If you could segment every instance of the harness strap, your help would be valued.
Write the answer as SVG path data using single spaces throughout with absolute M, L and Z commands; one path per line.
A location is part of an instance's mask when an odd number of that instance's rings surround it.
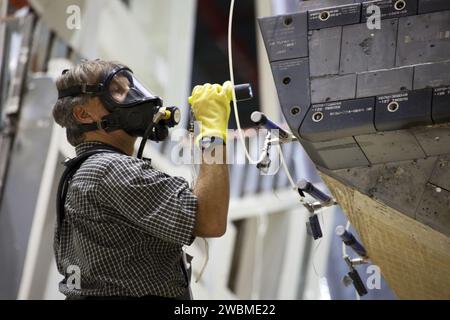
M 87 159 L 93 155 L 101 153 L 118 153 L 125 154 L 120 150 L 111 146 L 95 146 L 75 158 L 66 160 L 64 164 L 66 168 L 62 175 L 58 186 L 56 203 L 57 221 L 57 235 L 59 241 L 60 230 L 61 230 L 65 215 L 64 207 L 69 185 L 73 177 L 76 172 Z

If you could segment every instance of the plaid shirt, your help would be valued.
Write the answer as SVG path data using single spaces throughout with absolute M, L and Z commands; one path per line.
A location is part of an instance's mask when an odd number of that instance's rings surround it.
M 193 232 L 197 207 L 197 199 L 184 179 L 170 176 L 152 168 L 150 162 L 118 153 L 101 153 L 89 157 L 75 174 L 69 186 L 65 204 L 65 216 L 60 233 L 60 243 L 55 235 L 54 247 L 58 271 L 66 277 L 59 284 L 60 291 L 68 297 L 85 296 L 128 296 L 139 297 L 147 295 L 154 295 L 166 297 L 178 297 L 185 293 L 187 283 L 180 262 L 183 245 L 191 245 L 194 239 Z M 73 283 L 66 284 L 67 279 L 73 274 L 73 266 L 78 267 L 80 271 L 81 289 L 73 288 Z M 78 156 L 87 150 L 103 143 L 95 142 L 86 142 L 75 147 Z

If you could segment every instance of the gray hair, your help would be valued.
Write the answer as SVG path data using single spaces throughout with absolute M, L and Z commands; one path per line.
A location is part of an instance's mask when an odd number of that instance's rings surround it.
M 118 66 L 123 66 L 121 63 L 99 60 L 90 60 L 88 61 L 84 61 L 71 69 L 64 72 L 56 81 L 56 86 L 58 90 L 68 89 L 67 88 L 85 83 L 88 84 L 95 84 L 99 81 L 99 77 L 104 73 L 110 72 Z M 71 145 L 75 146 L 83 142 L 85 138 L 73 113 L 74 107 L 86 105 L 92 97 L 86 94 L 72 97 L 65 97 L 58 100 L 53 108 L 53 117 L 56 123 L 66 129 L 66 133 L 67 139 Z

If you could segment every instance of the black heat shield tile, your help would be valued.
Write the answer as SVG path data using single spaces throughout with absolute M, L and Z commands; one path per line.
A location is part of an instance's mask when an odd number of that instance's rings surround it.
M 414 66 L 414 79 L 413 88 L 414 90 L 428 88 L 434 88 L 444 86 L 450 86 L 450 61 L 442 61 L 444 62 L 422 64 Z M 450 30 L 449 32 L 449 38 L 450 36 Z
M 373 11 L 368 12 L 368 8 L 373 5 L 377 5 L 380 9 L 381 13 L 381 19 L 399 18 L 404 16 L 417 15 L 418 0 L 378 0 L 376 1 L 368 1 L 362 3 L 362 15 L 361 22 L 365 22 L 373 15 Z
M 356 136 L 355 139 L 371 164 L 387 163 L 391 162 L 409 160 L 424 158 L 427 157 L 413 134 L 407 130 L 399 130 L 395 131 L 381 132 L 374 134 Z
M 435 88 L 433 91 L 432 118 L 435 123 L 443 123 L 450 122 L 450 85 L 445 87 Z
M 303 147 L 315 165 L 333 170 L 346 168 L 366 166 L 370 164 L 353 137 L 348 137 L 324 142 L 311 142 L 304 140 L 300 140 Z
M 360 22 L 361 14 L 361 6 L 358 2 L 358 4 L 351 4 L 320 9 L 316 10 L 312 10 L 308 11 L 308 30 L 320 29 L 351 24 L 355 24 Z
M 355 98 L 356 90 L 356 83 L 357 79 L 356 74 L 346 74 L 348 75 L 336 76 L 320 77 L 311 79 L 311 102 L 315 104 L 316 103 L 322 103 L 331 101 L 335 101 L 351 99 Z
M 296 134 L 306 114 L 311 103 L 309 93 L 310 89 L 309 76 L 309 58 L 301 58 L 299 59 L 295 59 L 275 62 L 271 63 L 272 72 L 278 95 L 283 114 L 287 121 L 292 133 Z
M 450 237 L 450 214 L 449 210 L 450 206 L 450 192 L 431 184 L 427 184 L 422 199 L 422 201 L 419 205 L 416 214 L 416 220 L 423 223 L 444 234 L 448 237 Z
M 396 65 L 401 66 L 412 65 L 424 63 L 434 63 L 449 60 L 450 50 L 450 11 L 443 11 L 430 14 L 424 14 L 401 18 L 399 20 L 399 27 L 397 49 Z
M 314 77 L 339 74 L 340 54 L 340 50 L 335 50 L 341 46 L 342 27 L 336 27 L 332 28 L 327 28 L 319 30 L 312 30 L 309 39 L 310 69 L 310 76 Z
M 270 62 L 289 59 L 299 58 L 308 56 L 307 23 L 307 13 L 299 13 L 262 18 L 258 19 L 259 24 L 262 35 Z
M 379 200 L 415 219 L 415 211 L 421 200 L 426 184 L 430 177 L 437 162 L 437 157 L 424 159 L 403 161 L 372 165 L 369 167 L 362 167 L 330 171 L 325 171 L 326 174 L 336 177 L 343 182 L 354 186 L 363 193 L 371 197 Z
M 282 111 L 292 131 L 317 166 L 333 169 L 358 167 L 372 164 L 419 159 L 449 151 L 450 129 L 429 125 L 449 121 L 448 115 L 450 88 L 437 88 L 437 86 L 450 86 L 450 76 L 446 77 L 450 59 L 450 11 L 446 11 L 417 15 L 417 0 L 405 0 L 405 8 L 395 12 L 391 10 L 396 1 L 364 1 L 364 9 L 371 2 L 382 6 L 382 30 L 367 30 L 361 3 L 348 0 L 343 6 L 330 1 L 313 1 L 318 5 L 306 4 L 300 7 L 308 9 L 301 12 L 260 19 L 259 23 L 271 64 L 272 71 Z M 375 101 L 375 109 L 365 112 L 353 112 L 352 101 L 370 101 Z M 312 123 L 312 117 L 318 107 L 324 109 L 324 119 L 318 123 Z M 317 15 L 324 11 L 330 11 L 330 17 L 322 22 Z M 398 110 L 387 110 L 387 104 L 398 101 Z M 419 1 L 422 11 L 427 1 Z M 359 18 L 353 14 L 359 11 Z M 331 11 L 337 8 L 336 15 Z
M 439 157 L 432 176 L 430 179 L 430 183 L 447 190 L 450 191 L 450 155 L 445 155 L 447 156 L 443 156 Z
M 375 115 L 375 126 L 378 131 L 386 131 L 403 129 L 415 126 L 432 124 L 431 109 L 432 89 L 421 89 L 423 90 L 407 91 L 389 95 L 378 96 L 376 100 Z
M 415 127 L 410 129 L 410 132 L 414 135 L 416 139 L 427 156 L 433 156 L 445 154 L 450 154 L 450 124 L 442 124 L 438 125 L 423 127 Z
M 358 73 L 368 71 L 391 68 L 395 67 L 396 46 L 398 26 L 398 19 L 381 20 L 381 29 L 377 30 L 372 30 L 368 29 L 366 24 L 356 24 L 343 27 L 342 38 L 342 46 L 340 52 L 340 74 Z M 328 53 L 329 57 L 332 54 Z
M 381 70 L 377 70 L 369 72 L 365 72 L 357 74 L 357 97 L 368 97 L 388 94 L 401 91 L 412 90 L 414 69 L 413 67 L 403 67 L 401 68 L 397 68 Z
M 309 141 L 324 141 L 365 134 L 375 133 L 374 120 L 375 98 L 358 99 L 312 105 L 300 129 L 300 136 Z
M 450 10 L 450 1 L 448 0 L 419 0 L 418 12 L 419 14 L 433 12 L 441 11 L 446 10 Z

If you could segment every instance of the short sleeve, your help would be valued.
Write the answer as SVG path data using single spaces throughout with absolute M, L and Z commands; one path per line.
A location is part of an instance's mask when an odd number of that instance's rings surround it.
M 185 245 L 191 245 L 195 238 L 193 234 L 197 209 L 197 198 L 193 193 L 186 180 L 180 177 L 173 177 L 152 168 L 147 161 L 125 156 L 117 156 L 106 166 L 104 175 L 99 188 L 100 198 L 104 205 L 111 207 L 130 223 L 144 232 L 165 241 Z

